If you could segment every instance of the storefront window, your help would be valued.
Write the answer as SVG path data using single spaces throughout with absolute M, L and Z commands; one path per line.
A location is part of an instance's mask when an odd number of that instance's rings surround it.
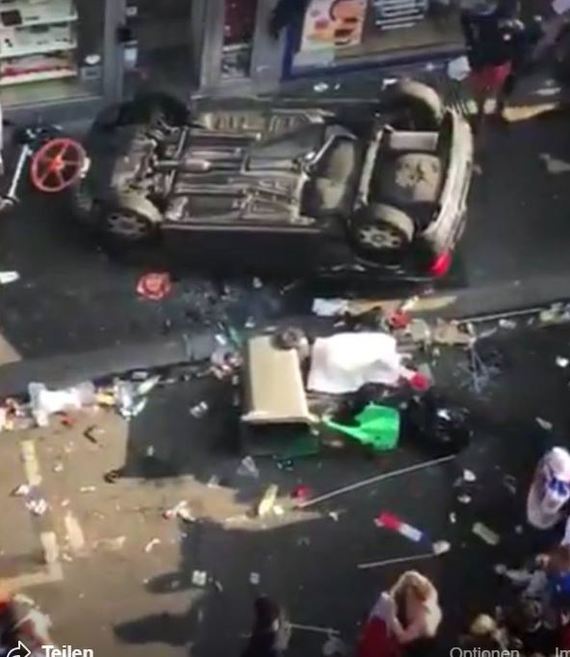
M 192 47 L 192 21 L 201 19 L 195 13 L 196 4 L 195 0 L 127 0 L 127 21 L 129 36 L 133 38 L 125 44 L 126 90 L 127 95 L 146 90 L 160 90 L 187 99 L 194 84 L 195 63 L 192 57 L 200 55 L 194 53 Z
M 223 79 L 245 78 L 249 76 L 250 71 L 257 4 L 257 0 L 225 0 L 224 31 L 224 40 L 222 52 L 221 74 Z
M 0 4 L 0 99 L 4 105 L 32 104 L 38 102 L 64 100 L 102 94 L 105 0 L 3 0 Z
M 457 8 L 453 0 L 311 0 L 306 12 L 298 51 L 294 58 L 294 67 L 326 66 L 379 55 L 387 55 L 408 50 L 429 49 L 462 44 L 462 38 Z

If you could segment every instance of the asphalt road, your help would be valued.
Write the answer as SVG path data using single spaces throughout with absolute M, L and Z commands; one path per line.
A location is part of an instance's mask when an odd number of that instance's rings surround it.
M 275 596 L 287 607 L 295 623 L 338 629 L 349 644 L 355 640 L 359 623 L 381 589 L 390 584 L 405 566 L 357 571 L 360 562 L 418 554 L 423 548 L 375 526 L 372 520 L 382 511 L 394 512 L 435 539 L 446 539 L 453 545 L 448 555 L 412 564 L 431 576 L 439 587 L 445 612 L 441 646 L 452 644 L 473 613 L 492 610 L 509 595 L 492 571 L 495 563 L 520 564 L 536 540 L 524 524 L 524 499 L 536 458 L 553 442 L 568 445 L 568 370 L 556 366 L 556 356 L 570 356 L 570 327 L 523 329 L 501 329 L 480 344 L 479 352 L 486 363 L 498 365 L 475 391 L 463 352 L 442 350 L 432 365 L 438 386 L 453 400 L 470 408 L 474 440 L 455 462 L 375 485 L 306 510 L 255 520 L 244 517 L 270 483 L 278 484 L 284 509 L 294 487 L 303 482 L 319 493 L 426 458 L 420 450 L 405 443 L 397 451 L 371 459 L 357 450 L 330 451 L 296 462 L 290 471 L 278 469 L 272 460 L 256 459 L 261 475 L 257 480 L 237 474 L 236 433 L 223 387 L 207 380 L 173 385 L 154 391 L 146 410 L 128 425 L 111 412 L 80 413 L 74 426 L 64 428 L 56 417 L 49 428 L 8 435 L 3 440 L 3 461 L 17 463 L 22 441 L 33 441 L 42 494 L 51 506 L 40 527 L 29 516 L 20 497 L 3 506 L 0 528 L 3 537 L 20 527 L 6 558 L 0 561 L 0 575 L 21 576 L 40 568 L 28 560 L 38 552 L 40 532 L 54 531 L 61 551 L 62 579 L 26 590 L 52 618 L 55 641 L 110 656 L 149 655 L 208 657 L 237 653 L 250 624 L 251 602 L 259 591 Z M 289 655 L 319 654 L 324 636 L 297 631 Z M 163 518 L 163 511 L 186 499 L 198 521 L 192 523 Z M 470 530 L 475 521 L 484 522 L 501 536 L 497 548 L 485 544 Z M 192 418 L 188 408 L 205 399 L 210 402 L 210 413 L 202 419 Z M 103 474 L 114 467 L 122 469 L 122 477 L 112 485 L 103 481 Z M 464 467 L 476 473 L 475 483 L 457 485 Z M 27 479 L 15 464 L 10 485 Z M 209 583 L 202 587 L 195 579 L 195 571 L 206 572 Z M 536 416 L 552 423 L 552 432 L 539 428 Z M 84 436 L 84 429 L 95 426 L 95 443 Z M 514 477 L 516 494 L 505 485 L 505 476 Z M 469 505 L 457 501 L 462 492 L 472 496 Z M 260 585 L 251 585 L 251 573 L 258 573 Z

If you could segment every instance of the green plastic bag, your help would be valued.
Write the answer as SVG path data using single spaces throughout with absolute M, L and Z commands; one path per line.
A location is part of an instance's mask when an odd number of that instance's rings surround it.
M 398 444 L 400 428 L 400 415 L 397 409 L 370 403 L 355 418 L 357 425 L 344 425 L 327 419 L 323 420 L 326 426 L 349 436 L 364 445 L 370 446 L 376 451 L 383 451 L 394 449 Z

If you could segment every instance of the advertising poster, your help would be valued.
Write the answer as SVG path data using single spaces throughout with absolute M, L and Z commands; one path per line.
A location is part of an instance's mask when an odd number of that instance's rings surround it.
M 361 41 L 367 5 L 367 0 L 311 0 L 305 15 L 301 47 L 301 52 L 320 50 L 330 50 L 350 46 L 359 45 Z

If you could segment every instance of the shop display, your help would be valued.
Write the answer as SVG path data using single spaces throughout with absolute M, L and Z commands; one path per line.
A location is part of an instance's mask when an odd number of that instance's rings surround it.
M 73 0 L 0 0 L 0 86 L 4 86 L 59 78 L 74 77 L 78 75 L 75 53 L 77 49 L 76 25 L 78 16 Z
M 255 21 L 257 6 L 257 0 L 226 0 L 225 4 L 224 27 L 224 41 L 222 52 L 221 73 L 223 78 L 232 78 L 247 77 L 250 68 L 253 38 L 255 27 Z
M 425 18 L 428 8 L 428 4 L 427 0 L 373 0 L 373 6 L 375 25 L 383 29 L 394 29 L 411 27 Z
M 312 0 L 309 4 L 305 17 L 301 47 L 302 51 L 358 45 L 361 41 L 367 6 L 366 0 Z

